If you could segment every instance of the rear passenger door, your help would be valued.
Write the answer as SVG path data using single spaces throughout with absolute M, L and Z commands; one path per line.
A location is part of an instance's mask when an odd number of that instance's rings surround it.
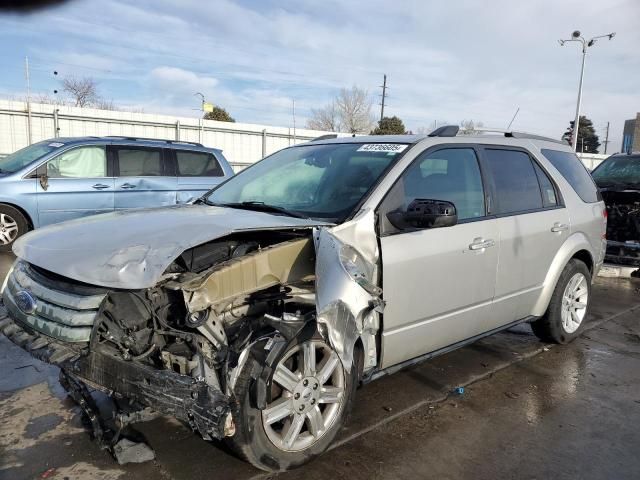
M 529 316 L 541 292 L 546 275 L 557 252 L 570 233 L 570 218 L 560 196 L 559 190 L 550 177 L 529 152 L 523 149 L 492 146 L 482 148 L 483 161 L 492 185 L 493 210 L 497 215 L 500 244 L 493 313 L 493 328 Z
M 172 205 L 176 203 L 177 180 L 164 153 L 162 148 L 131 146 L 113 146 L 110 151 L 113 156 L 114 166 L 116 175 L 114 197 L 115 209 L 142 208 Z
M 224 172 L 218 160 L 213 153 L 193 150 L 167 150 L 167 153 L 172 155 L 175 159 L 175 167 L 177 175 L 177 195 L 176 199 L 177 203 L 188 203 L 200 197 L 224 179 Z

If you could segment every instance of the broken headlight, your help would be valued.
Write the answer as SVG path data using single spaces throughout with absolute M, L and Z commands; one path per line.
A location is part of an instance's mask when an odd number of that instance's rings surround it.
M 339 256 L 341 265 L 352 279 L 365 290 L 372 295 L 379 296 L 383 290 L 374 284 L 374 280 L 375 266 L 369 262 L 354 248 L 348 245 L 342 245 Z

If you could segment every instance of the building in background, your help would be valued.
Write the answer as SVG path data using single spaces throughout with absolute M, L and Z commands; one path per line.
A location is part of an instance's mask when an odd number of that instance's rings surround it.
M 622 146 L 621 147 L 621 152 L 640 151 L 640 112 L 638 112 L 635 119 L 626 120 L 624 125 Z

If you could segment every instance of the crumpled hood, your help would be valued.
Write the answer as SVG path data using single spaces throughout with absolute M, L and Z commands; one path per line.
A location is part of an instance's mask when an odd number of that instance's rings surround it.
M 316 220 L 301 219 L 261 212 L 201 205 L 183 205 L 161 208 L 120 211 L 69 221 L 32 231 L 16 241 L 13 250 L 16 255 L 34 265 L 66 277 L 93 285 L 125 289 L 140 289 L 154 286 L 167 268 L 182 252 L 193 247 L 238 231 L 292 228 L 307 228 L 324 224 Z

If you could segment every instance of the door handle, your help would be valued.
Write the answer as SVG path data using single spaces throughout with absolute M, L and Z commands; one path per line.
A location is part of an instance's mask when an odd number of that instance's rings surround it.
M 557 233 L 568 230 L 569 229 L 569 225 L 558 222 L 557 221 L 551 229 L 551 232 L 556 233 Z
M 120 188 L 125 189 L 131 189 L 136 188 L 136 185 L 128 183 L 123 183 Z
M 92 186 L 92 188 L 97 190 L 101 190 L 109 188 L 109 186 L 104 184 L 96 184 Z
M 469 249 L 475 251 L 480 250 L 491 247 L 495 245 L 495 241 L 492 239 L 485 239 L 481 237 L 479 237 L 474 239 L 472 243 L 469 245 Z

